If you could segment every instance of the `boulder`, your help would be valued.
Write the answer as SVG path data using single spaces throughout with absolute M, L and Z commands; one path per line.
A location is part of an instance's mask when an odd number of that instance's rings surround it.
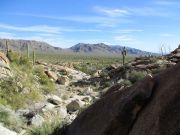
M 74 99 L 76 100 L 72 100 L 67 106 L 66 105 L 67 111 L 73 112 L 78 110 L 83 107 L 83 102 L 78 99 Z
M 90 103 L 92 100 L 93 99 L 89 96 L 83 96 L 81 100 L 87 103 Z
M 180 77 L 180 64 L 176 65 L 153 77 L 149 76 L 129 87 L 119 91 L 119 87 L 114 87 L 114 89 L 92 105 L 79 115 L 72 123 L 67 130 L 66 135 L 179 135 L 180 133 L 180 87 L 179 83 Z
M 48 102 L 52 104 L 57 105 L 63 102 L 61 98 L 55 95 L 50 95 L 47 100 Z
M 34 103 L 34 104 L 29 106 L 29 108 L 28 106 L 29 110 L 36 112 L 41 112 L 41 110 L 45 107 L 46 103 L 47 102 L 36 102 L 38 103 Z
M 67 77 L 62 76 L 60 77 L 56 80 L 56 83 L 63 85 L 68 85 L 69 83 L 69 81 Z
M 151 98 L 146 105 L 141 111 L 141 112 L 138 116 L 135 123 L 134 123 L 132 128 L 129 133 L 129 135 L 176 135 L 180 134 L 180 82 L 179 84 L 180 76 L 180 64 L 179 64 L 175 66 L 171 68 L 170 68 L 154 77 L 155 85 Z
M 31 120 L 31 125 L 36 126 L 41 126 L 45 120 L 44 119 L 43 117 L 37 114 L 37 115 L 34 116 Z
M 44 112 L 53 110 L 55 107 L 55 105 L 51 103 L 46 103 L 42 110 Z
M 93 75 L 93 77 L 99 77 L 102 71 L 101 70 L 97 70 Z
M 17 133 L 6 128 L 1 125 L 0 126 L 0 135 L 17 135 Z
M 45 72 L 45 73 L 47 76 L 55 81 L 59 78 L 58 77 L 56 73 L 48 70 L 46 71 Z
M 62 119 L 66 118 L 67 114 L 68 115 L 66 107 L 60 106 L 62 107 L 57 108 L 57 112 L 61 119 L 62 117 Z

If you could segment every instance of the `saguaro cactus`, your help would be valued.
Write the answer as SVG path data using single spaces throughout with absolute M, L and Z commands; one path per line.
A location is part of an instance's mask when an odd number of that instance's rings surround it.
M 8 58 L 9 53 L 8 55 L 9 51 L 9 47 L 7 39 L 6 41 L 6 55 Z
M 126 48 L 124 46 L 122 52 L 123 62 L 123 66 L 125 63 L 125 57 L 127 53 Z
M 33 51 L 33 65 L 35 65 L 35 51 Z
M 27 57 L 29 60 L 29 45 L 27 43 Z

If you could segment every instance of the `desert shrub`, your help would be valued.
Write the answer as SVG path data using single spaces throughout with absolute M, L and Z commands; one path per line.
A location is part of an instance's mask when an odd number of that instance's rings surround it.
M 21 57 L 19 53 L 17 52 L 10 51 L 8 54 L 8 57 L 10 61 L 15 63 L 19 63 L 19 61 L 20 57 Z
M 47 121 L 42 124 L 42 126 L 36 127 L 34 127 L 30 128 L 29 133 L 29 135 L 53 135 L 51 134 L 56 135 L 63 135 L 59 133 L 61 132 L 56 132 L 60 130 L 57 129 L 60 129 L 62 126 L 63 125 L 61 120 L 58 119 L 60 118 L 53 118 L 55 119 L 51 121 Z
M 50 80 L 46 74 L 45 74 L 43 69 L 39 67 L 36 67 L 33 72 L 34 75 L 37 76 L 37 80 L 41 85 L 42 92 L 46 94 L 49 93 L 54 92 L 55 91 L 55 87 L 53 81 Z
M 43 69 L 39 67 L 33 66 L 31 62 L 26 57 L 15 52 L 10 52 L 8 55 L 11 61 L 11 65 L 10 65 L 13 76 L 6 78 L 0 80 L 0 104 L 6 105 L 10 105 L 13 109 L 17 109 L 25 106 L 26 104 L 34 102 L 40 99 L 41 98 L 43 93 L 49 93 L 54 91 L 55 89 L 54 83 L 46 76 Z
M 20 108 L 24 106 L 28 101 L 35 100 L 39 99 L 39 93 L 31 83 L 29 83 L 29 80 L 25 79 L 22 81 L 20 77 L 14 76 L 16 77 L 12 77 L 6 78 L 0 81 L 0 98 L 1 104 L 8 105 L 9 105 L 14 109 Z
M 160 66 L 160 67 L 152 70 L 152 74 L 157 74 L 166 69 L 167 69 L 167 66 L 163 65 Z
M 11 112 L 13 111 L 4 106 L 0 106 L 0 123 L 3 123 L 4 126 L 8 127 L 8 128 L 13 130 L 18 131 L 18 128 L 20 128 L 22 124 L 23 120 L 22 118 L 21 120 L 21 118 L 14 114 L 14 112 Z
M 131 72 L 130 72 L 129 76 L 129 80 L 133 83 L 134 83 L 144 78 L 147 74 L 146 72 L 139 71 L 135 71 L 135 70 Z
M 32 67 L 32 64 L 26 56 L 25 54 L 21 54 L 17 52 L 11 51 L 8 53 L 8 57 L 9 59 L 12 64 L 21 65 L 28 66 Z
M 18 64 L 23 65 L 31 66 L 33 64 L 30 63 L 28 58 L 24 56 L 21 56 L 19 59 Z
M 1 86 L 0 90 L 0 94 L 1 100 L 4 100 L 4 103 L 11 105 L 14 108 L 20 108 L 18 107 L 23 106 L 24 97 L 20 94 L 18 93 L 22 92 L 22 89 L 19 87 L 21 87 L 18 83 L 17 78 L 10 77 L 2 80 L 1 79 L 0 86 Z

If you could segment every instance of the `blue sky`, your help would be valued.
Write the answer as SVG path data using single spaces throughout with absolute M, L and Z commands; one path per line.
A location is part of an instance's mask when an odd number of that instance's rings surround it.
M 82 43 L 105 43 L 111 45 L 120 45 L 132 47 L 148 51 L 159 52 L 161 46 L 164 46 L 164 48 L 167 52 L 176 48 L 180 42 L 180 1 L 176 0 L 105 0 L 0 0 L 0 38 L 24 39 L 28 39 L 48 42 L 52 45 L 66 48 L 81 42 Z

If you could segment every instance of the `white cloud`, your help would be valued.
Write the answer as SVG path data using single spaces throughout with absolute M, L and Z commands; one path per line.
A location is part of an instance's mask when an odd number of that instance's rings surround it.
M 139 29 L 118 29 L 120 30 L 115 30 L 114 33 L 120 33 L 127 34 L 137 32 L 143 32 L 145 30 Z
M 137 40 L 136 38 L 131 35 L 119 35 L 121 36 L 116 36 L 113 38 L 114 42 L 114 44 L 119 44 L 123 45 L 128 46 L 139 49 L 143 46 L 144 46 L 145 43 L 142 41 Z
M 46 33 L 59 34 L 63 32 L 99 32 L 102 30 L 94 29 L 81 29 L 69 28 L 53 27 L 54 26 L 41 25 L 25 26 L 26 27 L 22 26 L 16 26 L 5 24 L 0 24 L 0 28 L 5 29 L 24 32 L 37 32 L 35 33 L 39 32 L 39 33 L 41 32 Z
M 127 20 L 127 17 L 138 16 L 151 16 L 168 17 L 170 15 L 172 15 L 172 12 L 170 11 L 167 12 L 166 8 L 157 6 L 155 6 L 152 4 L 147 6 L 141 7 L 124 7 L 123 9 L 119 8 L 112 8 L 97 6 L 93 7 L 93 9 L 97 12 L 107 16 L 110 18 L 122 18 L 122 20 L 125 16 Z M 174 3 L 172 2 L 167 2 L 167 1 L 163 3 L 166 4 L 164 3 L 169 4 L 167 3 L 172 4 Z
M 128 11 L 124 9 L 112 8 L 106 8 L 98 6 L 96 6 L 95 5 L 94 10 L 105 15 L 112 17 L 116 17 L 129 15 L 129 12 Z
M 45 25 L 37 25 L 33 26 L 21 27 L 23 26 L 19 27 L 6 24 L 0 24 L 0 28 L 12 30 L 19 31 L 35 32 L 40 32 L 55 33 L 59 33 L 60 32 L 58 27 L 53 27 Z
M 147 17 L 151 16 L 164 17 L 168 17 L 172 14 L 168 11 L 165 11 L 167 10 L 161 7 L 156 7 L 150 6 L 148 7 L 133 8 L 128 8 L 126 9 L 130 11 L 133 16 L 143 16 Z
M 109 27 L 113 27 L 117 26 L 117 24 L 131 23 L 133 21 L 128 19 L 122 18 L 113 17 L 107 16 L 109 17 L 105 16 L 96 16 L 98 15 L 92 16 L 54 16 L 33 14 L 20 13 L 16 13 L 12 15 L 25 16 L 40 18 L 43 18 L 56 20 L 67 21 L 78 22 L 83 23 L 87 23 L 94 24 L 98 26 Z

